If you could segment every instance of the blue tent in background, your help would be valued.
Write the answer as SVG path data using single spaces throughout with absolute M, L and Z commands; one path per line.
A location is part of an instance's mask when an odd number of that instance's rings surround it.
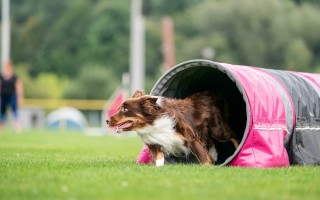
M 47 117 L 46 123 L 48 128 L 53 129 L 66 129 L 81 130 L 87 127 L 87 122 L 83 114 L 78 110 L 72 107 L 65 107 L 52 111 Z

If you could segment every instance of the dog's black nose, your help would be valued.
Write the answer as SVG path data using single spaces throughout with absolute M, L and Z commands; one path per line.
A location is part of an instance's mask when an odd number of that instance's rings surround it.
M 106 123 L 109 124 L 110 120 L 109 122 L 109 118 L 108 120 L 107 118 Z

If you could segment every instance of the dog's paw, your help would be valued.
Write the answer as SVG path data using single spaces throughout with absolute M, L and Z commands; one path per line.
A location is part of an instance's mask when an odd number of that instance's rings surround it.
M 209 154 L 211 158 L 213 163 L 215 163 L 216 162 L 218 158 L 218 154 L 215 147 L 213 147 L 209 149 Z
M 155 165 L 156 163 L 157 168 L 158 167 L 164 166 L 164 158 L 160 158 L 162 159 L 157 159 Z

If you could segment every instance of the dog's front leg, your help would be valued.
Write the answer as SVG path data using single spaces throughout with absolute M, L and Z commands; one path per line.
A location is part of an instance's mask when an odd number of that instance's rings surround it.
M 161 151 L 161 146 L 157 145 L 148 145 L 148 147 L 150 151 L 152 158 L 154 164 L 158 167 L 163 166 L 164 164 L 164 154 L 162 150 Z
M 208 165 L 212 165 L 212 161 L 210 157 L 209 153 L 205 146 L 201 144 L 201 142 L 192 140 L 194 141 L 189 142 L 188 145 L 191 151 L 197 158 L 201 164 Z
M 164 166 L 164 153 L 162 151 L 158 151 L 160 152 L 157 152 L 155 165 L 158 167 L 163 166 Z

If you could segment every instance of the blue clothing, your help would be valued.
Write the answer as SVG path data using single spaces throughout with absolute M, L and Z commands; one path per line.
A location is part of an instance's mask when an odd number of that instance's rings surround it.
M 0 102 L 1 100 L 0 115 L 0 121 L 2 122 L 6 121 L 6 117 L 7 107 L 10 106 L 11 108 L 12 113 L 14 118 L 17 119 L 18 119 L 18 110 L 17 101 L 17 97 L 16 95 L 13 95 L 9 96 L 1 96 Z

